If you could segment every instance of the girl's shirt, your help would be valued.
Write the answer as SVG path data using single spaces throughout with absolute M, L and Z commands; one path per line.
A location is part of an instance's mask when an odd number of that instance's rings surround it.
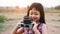
M 24 34 L 35 34 L 32 29 L 33 28 L 24 28 Z M 42 23 L 40 24 L 39 24 L 37 28 L 41 34 L 42 34 L 42 29 L 43 23 Z M 20 24 L 19 22 L 18 24 Z

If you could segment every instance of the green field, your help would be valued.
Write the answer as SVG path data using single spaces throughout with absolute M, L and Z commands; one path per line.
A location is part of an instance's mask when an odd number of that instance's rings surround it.
M 25 10 L 24 12 L 0 12 L 0 15 L 4 16 L 9 20 L 4 21 L 4 23 L 0 23 L 0 34 L 11 34 L 11 32 L 16 24 L 23 18 L 23 16 L 27 15 L 26 14 Z M 45 10 L 45 17 L 48 28 L 49 32 L 49 34 L 60 34 L 60 30 L 59 32 L 60 26 L 60 10 L 53 10 L 49 9 L 51 10 Z

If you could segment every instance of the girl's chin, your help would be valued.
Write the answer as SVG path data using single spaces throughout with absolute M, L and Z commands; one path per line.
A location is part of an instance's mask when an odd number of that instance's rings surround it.
M 36 20 L 31 20 L 34 21 L 36 22 Z
M 38 20 L 34 19 L 31 19 L 31 20 L 36 22 Z

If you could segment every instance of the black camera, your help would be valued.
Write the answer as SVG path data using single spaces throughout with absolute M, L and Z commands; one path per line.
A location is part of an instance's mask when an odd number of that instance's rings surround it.
M 19 29 L 21 27 L 28 28 L 30 28 L 34 25 L 30 23 L 32 23 L 31 19 L 27 16 L 24 16 L 23 21 L 19 24 L 18 25 Z

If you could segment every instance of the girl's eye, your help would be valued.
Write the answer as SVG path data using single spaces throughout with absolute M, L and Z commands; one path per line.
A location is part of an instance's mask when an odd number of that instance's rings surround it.
M 33 12 L 32 14 L 31 12 L 31 15 L 33 15 Z M 37 15 L 39 14 L 35 14 L 34 15 Z
M 31 13 L 31 15 L 32 15 L 32 14 Z
M 39 14 L 34 14 L 37 15 Z
M 30 14 L 33 15 L 33 13 Z

